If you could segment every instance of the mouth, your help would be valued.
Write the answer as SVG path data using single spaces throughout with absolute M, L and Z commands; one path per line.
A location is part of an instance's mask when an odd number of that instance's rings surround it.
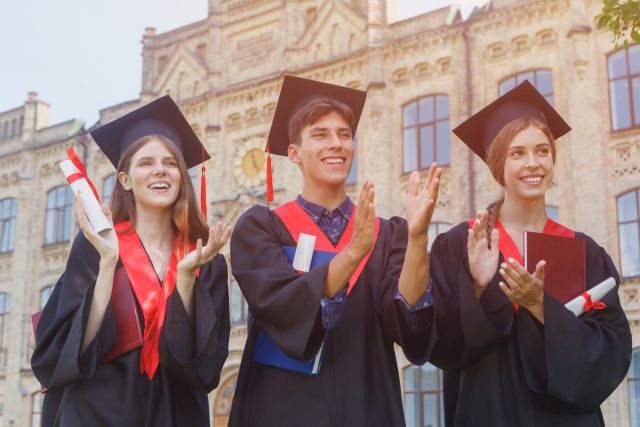
M 341 157 L 326 157 L 328 158 L 321 159 L 322 163 L 323 163 L 332 167 L 338 167 L 344 164 L 346 160 L 345 158 Z
M 540 185 L 543 181 L 544 177 L 544 175 L 540 174 L 530 174 L 532 175 L 527 175 L 519 178 L 525 185 L 530 186 L 536 186 Z
M 159 181 L 153 183 L 148 186 L 149 189 L 155 192 L 163 193 L 168 191 L 169 190 L 171 186 L 168 182 L 163 181 Z

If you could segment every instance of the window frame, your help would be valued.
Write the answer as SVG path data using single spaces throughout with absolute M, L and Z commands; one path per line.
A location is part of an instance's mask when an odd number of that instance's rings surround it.
M 417 128 L 417 169 L 413 169 L 419 171 L 428 170 L 431 165 L 421 166 L 421 134 L 420 129 L 431 124 L 433 128 L 433 159 L 437 162 L 437 123 L 445 121 L 449 121 L 449 142 L 448 146 L 449 150 L 449 162 L 438 166 L 451 166 L 451 138 L 450 134 L 451 130 L 451 118 L 450 97 L 448 93 L 434 93 L 417 97 L 407 102 L 401 106 L 401 121 L 402 159 L 402 175 L 410 174 L 414 170 L 405 171 L 404 156 L 404 150 L 405 146 L 404 133 L 406 129 Z M 420 123 L 420 99 L 433 98 L 433 109 L 434 117 L 432 121 Z M 416 103 L 416 125 L 405 126 L 404 121 L 404 109 L 414 102 Z M 437 115 L 437 107 L 436 100 L 438 96 L 443 96 L 447 98 L 448 110 L 446 118 L 436 119 Z
M 6 198 L 1 200 L 0 201 L 0 253 L 8 253 L 12 252 L 15 248 L 15 240 L 17 228 L 17 213 L 18 203 L 17 198 Z M 7 250 L 2 250 L 2 244 L 6 235 L 4 235 L 5 225 L 8 221 L 9 225 L 9 246 Z M 10 211 L 8 219 L 3 217 L 4 205 L 6 203 L 11 203 Z M 15 213 L 13 212 L 15 209 Z
M 230 320 L 230 324 L 235 326 L 242 325 L 246 325 L 248 321 L 249 310 L 248 305 L 236 279 L 231 273 L 229 276 L 229 290 Z M 240 320 L 233 320 L 231 317 L 231 310 L 233 286 L 234 281 L 236 283 L 240 296 L 240 313 Z
M 355 135 L 353 136 L 354 154 L 352 166 L 348 176 L 345 182 L 345 186 L 348 186 L 357 184 L 358 164 L 358 133 L 357 129 Z
M 623 250 L 621 246 L 622 240 L 620 237 L 620 225 L 630 224 L 634 223 L 638 224 L 638 241 L 640 246 L 640 188 L 636 188 L 616 196 L 616 222 L 617 226 L 618 248 L 620 256 L 620 276 L 621 280 L 625 280 L 632 279 L 640 277 L 640 273 L 636 275 L 632 276 L 623 276 L 622 255 Z M 620 198 L 634 192 L 636 193 L 636 220 L 625 221 L 621 222 L 619 220 L 619 214 L 618 201 Z
M 42 391 L 37 391 L 31 394 L 31 411 L 30 423 L 31 427 L 36 427 L 41 425 L 42 419 L 42 413 L 43 399 L 44 395 L 43 395 Z M 39 399 L 39 412 L 36 412 L 34 409 L 35 404 Z M 34 415 L 38 415 L 38 422 L 34 424 Z
M 113 195 L 113 192 L 115 188 L 115 184 L 117 179 L 117 172 L 109 175 L 104 178 L 103 181 L 102 198 L 101 202 L 108 205 L 109 206 L 111 196 Z M 109 194 L 105 194 L 107 193 L 108 185 L 108 180 L 112 179 L 113 177 L 113 184 L 109 190 Z
M 418 395 L 420 404 L 419 412 L 420 414 L 419 426 L 424 426 L 424 416 L 423 395 L 436 395 L 437 419 L 437 426 L 433 427 L 444 427 L 444 413 L 441 413 L 441 409 L 444 403 L 440 399 L 444 400 L 443 371 L 431 364 L 436 370 L 436 380 L 437 388 L 434 390 L 422 390 L 422 367 L 430 363 L 427 362 L 423 365 L 408 365 L 403 368 L 403 397 L 405 416 L 406 420 L 406 399 L 407 395 Z M 414 391 L 406 391 L 406 384 L 404 381 L 404 374 L 405 370 L 414 367 L 419 368 L 418 383 L 418 390 Z
M 61 185 L 56 187 L 55 187 L 48 191 L 45 200 L 46 200 L 45 221 L 45 231 L 44 236 L 45 240 L 44 245 L 46 246 L 59 244 L 69 242 L 71 239 L 71 233 L 73 226 L 73 221 L 70 220 L 73 218 L 73 210 L 74 200 L 73 191 L 69 185 Z M 67 207 L 71 207 L 70 212 L 70 218 L 69 233 L 65 241 L 65 236 L 62 237 L 62 240 L 58 240 L 56 236 L 58 235 L 58 215 L 60 215 L 60 211 L 64 212 Z M 67 194 L 65 197 L 70 197 L 70 203 L 59 206 L 49 207 L 49 195 L 53 192 L 58 190 L 61 188 L 66 188 Z M 53 231 L 53 239 L 51 242 L 47 242 L 47 230 L 49 211 L 54 211 L 55 215 L 53 223 L 54 230 Z M 62 224 L 66 224 L 66 216 L 65 219 Z M 63 230 L 62 234 L 64 234 Z
M 635 113 L 632 82 L 633 78 L 640 77 L 640 72 L 632 75 L 630 74 L 629 51 L 625 49 L 612 52 L 607 55 L 607 76 L 609 99 L 609 105 L 611 132 L 621 132 L 640 127 L 640 123 L 635 124 Z M 613 125 L 614 121 L 611 94 L 611 82 L 620 80 L 627 79 L 629 95 L 629 115 L 630 113 L 631 126 L 614 130 Z M 626 70 L 627 74 L 625 76 L 614 78 L 610 78 L 609 61 L 610 58 L 615 55 L 624 52 L 625 58 Z M 637 43 L 634 43 L 628 46 L 630 47 L 639 45 Z
M 551 92 L 546 94 L 540 93 L 545 99 L 550 96 L 553 98 L 553 102 L 552 107 L 555 108 L 555 103 L 553 70 L 549 68 L 536 68 L 532 69 L 529 69 L 515 73 L 503 79 L 498 82 L 498 96 L 502 96 L 500 88 L 501 85 L 512 78 L 516 80 L 514 88 L 518 86 L 517 80 L 518 76 L 529 73 L 534 73 L 534 81 L 530 83 L 538 90 L 538 72 L 542 72 L 545 71 L 551 73 Z

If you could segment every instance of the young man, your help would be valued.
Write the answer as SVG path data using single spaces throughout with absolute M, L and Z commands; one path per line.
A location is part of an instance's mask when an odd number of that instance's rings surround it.
M 375 217 L 373 182 L 366 180 L 356 207 L 346 195 L 344 186 L 354 159 L 353 139 L 367 93 L 286 75 L 269 137 L 269 150 L 274 154 L 285 155 L 300 168 L 304 180 L 302 194 L 273 211 L 261 206 L 252 207 L 238 220 L 231 244 L 232 271 L 248 303 L 251 315 L 248 326 L 248 335 L 228 426 L 405 426 L 394 342 L 401 345 L 408 359 L 417 364 L 426 363 L 434 338 L 432 332 L 433 306 L 427 259 L 428 228 L 435 204 L 441 170 L 432 165 L 425 188 L 419 192 L 419 173 L 412 173 L 406 209 L 407 220 L 397 217 L 386 220 Z M 290 260 L 302 233 L 316 236 L 314 258 L 308 273 L 295 271 Z M 309 370 L 300 369 L 302 362 L 308 362 Z M 331 259 L 323 263 L 315 262 L 316 258 Z

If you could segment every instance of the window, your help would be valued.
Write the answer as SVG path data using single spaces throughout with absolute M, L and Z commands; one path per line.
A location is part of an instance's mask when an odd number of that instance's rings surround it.
M 5 121 L 3 132 L 2 139 L 6 139 L 8 137 L 9 123 L 8 121 Z
M 5 334 L 8 330 L 8 318 L 11 306 L 11 295 L 6 293 L 0 293 L 0 350 L 1 364 L 6 366 L 7 362 L 7 340 L 5 340 Z
M 40 427 L 41 425 L 42 406 L 43 400 L 43 394 L 40 390 L 32 395 L 32 399 L 31 422 L 31 427 Z
M 428 253 L 430 253 L 432 245 L 436 237 L 440 234 L 446 232 L 452 228 L 452 225 L 445 223 L 436 223 L 438 222 L 429 224 L 428 237 Z
M 505 80 L 499 84 L 499 94 L 501 96 L 526 80 L 528 80 L 545 98 L 554 107 L 553 87 L 552 80 L 552 74 L 550 70 L 535 70 L 522 73 Z
M 628 52 L 622 49 L 618 52 L 608 57 L 609 86 L 610 94 L 610 102 L 612 125 L 612 130 L 618 130 L 640 125 L 640 43 L 629 47 Z
M 436 160 L 439 166 L 450 164 L 450 137 L 449 114 L 449 101 L 447 95 L 436 95 L 421 98 L 408 104 L 403 107 L 403 172 L 407 173 L 415 170 L 428 168 Z
M 404 369 L 405 418 L 407 427 L 444 427 L 443 381 L 443 372 L 427 362 L 424 366 L 410 366 Z
M 559 209 L 558 207 L 550 206 L 546 206 L 545 208 L 548 218 L 557 223 L 559 223 Z
M 11 137 L 13 137 L 17 135 L 17 122 L 15 118 L 12 121 Z
M 70 237 L 73 199 L 73 190 L 67 185 L 63 185 L 48 192 L 47 203 L 45 240 L 45 244 L 51 244 L 60 242 L 69 241 Z
M 357 130 L 353 138 L 354 150 L 354 154 L 353 163 L 349 174 L 346 180 L 345 185 L 354 184 L 357 182 L 358 157 L 357 132 Z
M 196 165 L 188 170 L 191 181 L 194 188 L 194 192 L 195 190 L 197 194 L 198 186 L 198 173 L 200 166 L 201 165 Z M 198 196 L 196 193 L 196 197 L 198 198 Z
M 632 359 L 628 375 L 629 398 L 630 422 L 631 427 L 640 427 L 640 349 L 635 349 L 632 354 Z
M 40 309 L 44 309 L 45 306 L 53 291 L 54 287 L 54 285 L 53 285 L 46 287 L 41 290 L 40 307 Z
M 23 133 L 24 121 L 24 115 L 20 116 L 19 128 L 18 130 L 19 134 L 21 134 Z
M 214 409 L 214 420 L 213 427 L 226 427 L 228 423 L 232 402 L 236 387 L 237 381 L 237 373 L 224 382 L 222 386 L 218 388 L 219 392 L 216 398 Z
M 231 274 L 230 291 L 230 319 L 232 324 L 244 323 L 247 321 L 248 317 L 249 310 L 248 305 L 243 295 L 235 278 Z
M 640 276 L 640 243 L 638 206 L 639 190 L 634 190 L 617 198 L 618 229 L 618 233 L 620 248 L 621 276 L 624 278 Z
M 17 198 L 10 198 L 0 201 L 0 252 L 11 252 L 14 248 L 16 229 L 17 203 Z
M 114 185 L 116 180 L 116 174 L 112 174 L 106 178 L 105 179 L 103 183 L 103 190 L 102 203 L 107 204 L 105 205 L 109 206 L 110 200 L 111 195 L 114 189 Z

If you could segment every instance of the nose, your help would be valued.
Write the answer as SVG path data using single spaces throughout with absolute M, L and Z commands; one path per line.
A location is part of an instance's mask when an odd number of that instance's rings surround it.
M 535 169 L 539 167 L 539 164 L 534 153 L 529 153 L 527 156 L 527 158 L 526 167 L 530 169 Z
M 338 137 L 337 133 L 333 132 L 332 132 L 328 147 L 330 149 L 336 150 L 337 149 L 341 149 L 342 145 L 342 144 L 339 137 Z
M 154 176 L 164 176 L 168 173 L 167 172 L 161 161 L 160 163 L 155 165 L 153 172 Z

